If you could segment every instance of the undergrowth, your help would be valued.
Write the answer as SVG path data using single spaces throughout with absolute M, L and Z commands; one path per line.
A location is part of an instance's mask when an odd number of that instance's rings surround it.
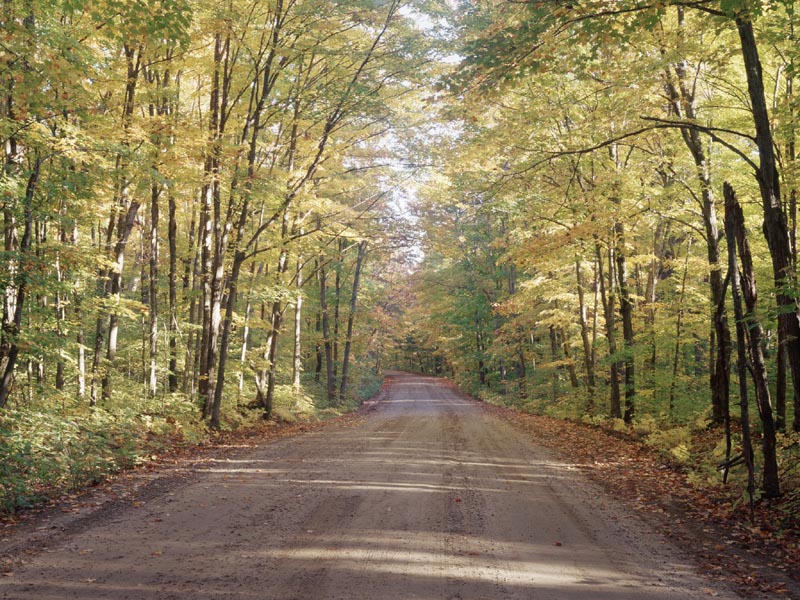
M 102 481 L 111 474 L 149 462 L 163 454 L 202 443 L 217 435 L 200 418 L 197 406 L 181 394 L 169 394 L 156 399 L 127 398 L 115 404 L 91 407 L 77 404 L 36 402 L 28 406 L 8 406 L 0 415 L 0 515 L 6 515 L 49 499 Z M 382 377 L 367 370 L 355 370 L 349 397 L 340 402 L 329 403 L 321 386 L 312 379 L 306 382 L 300 394 L 295 394 L 290 384 L 277 386 L 272 419 L 279 423 L 324 420 L 356 409 L 380 388 Z M 246 408 L 241 402 L 230 402 L 222 413 L 222 429 L 228 432 L 242 430 L 263 422 L 263 410 L 259 407 Z

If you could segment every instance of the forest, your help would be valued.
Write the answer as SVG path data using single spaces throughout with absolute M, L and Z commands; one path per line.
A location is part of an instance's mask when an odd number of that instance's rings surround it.
M 797 280 L 797 60 L 795 1 L 753 0 L 223 0 L 3 0 L 0 10 L 0 128 L 4 149 L 0 191 L 3 243 L 0 366 L 0 510 L 8 512 L 146 461 L 164 449 L 257 423 L 320 419 L 352 410 L 378 390 L 385 367 L 440 374 L 484 401 L 635 435 L 683 467 L 697 487 L 727 485 L 750 500 L 783 498 L 790 514 L 800 513 L 800 284 Z

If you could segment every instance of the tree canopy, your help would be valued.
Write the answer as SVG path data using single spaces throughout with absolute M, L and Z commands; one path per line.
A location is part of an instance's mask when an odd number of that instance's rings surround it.
M 450 376 L 477 396 L 519 408 L 641 431 L 685 460 L 699 423 L 718 434 L 719 444 L 697 469 L 697 478 L 711 482 L 743 462 L 768 498 L 796 488 L 798 473 L 781 473 L 777 465 L 789 463 L 800 427 L 800 288 L 797 281 L 796 14 L 794 0 L 599 0 L 551 1 L 361 0 L 352 2 L 147 0 L 90 2 L 28 0 L 1 4 L 0 132 L 5 146 L 0 198 L 3 237 L 0 396 L 5 508 L 17 506 L 49 481 L 71 484 L 140 459 L 148 433 L 171 434 L 238 426 L 253 416 L 284 419 L 351 408 L 378 386 L 382 369 L 391 366 Z

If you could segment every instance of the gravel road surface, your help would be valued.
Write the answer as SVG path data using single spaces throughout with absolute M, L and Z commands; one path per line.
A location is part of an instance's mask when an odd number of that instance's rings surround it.
M 394 373 L 392 385 L 374 410 L 359 419 L 235 453 L 233 458 L 210 458 L 194 463 L 184 473 L 167 473 L 149 482 L 135 497 L 84 515 L 66 515 L 41 524 L 30 536 L 2 540 L 0 552 L 16 551 L 21 558 L 13 573 L 0 579 L 0 598 L 48 600 L 79 599 L 239 600 L 340 599 L 344 600 L 603 599 L 641 600 L 739 597 L 699 574 L 689 559 L 631 515 L 573 467 L 558 460 L 513 426 L 496 418 L 446 384 L 433 378 Z

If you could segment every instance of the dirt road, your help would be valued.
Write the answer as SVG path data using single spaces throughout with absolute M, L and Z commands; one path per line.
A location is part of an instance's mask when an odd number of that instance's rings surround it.
M 260 599 L 426 600 L 479 599 L 681 599 L 737 596 L 698 575 L 684 556 L 625 512 L 574 469 L 533 445 L 528 437 L 435 379 L 399 374 L 387 397 L 357 425 L 336 425 L 237 454 L 236 458 L 211 459 L 194 464 L 187 474 L 168 474 L 144 487 L 137 498 L 81 516 L 65 515 L 62 521 L 40 524 L 38 531 L 56 531 L 38 542 L 46 545 L 0 581 L 0 597 L 8 599 Z M 7 551 L 21 541 L 11 538 L 0 545 Z

